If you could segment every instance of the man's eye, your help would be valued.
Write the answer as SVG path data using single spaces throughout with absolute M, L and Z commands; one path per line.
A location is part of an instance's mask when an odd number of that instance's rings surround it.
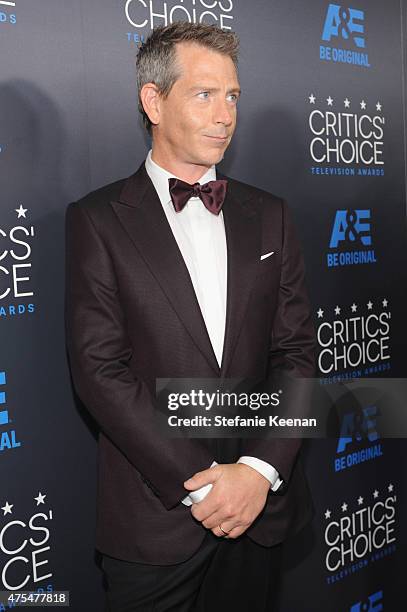
M 239 98 L 237 94 L 230 94 L 229 97 L 229 99 L 233 102 L 237 103 L 237 102 Z
M 209 92 L 208 91 L 205 91 L 201 92 L 197 95 L 205 99 L 209 96 Z

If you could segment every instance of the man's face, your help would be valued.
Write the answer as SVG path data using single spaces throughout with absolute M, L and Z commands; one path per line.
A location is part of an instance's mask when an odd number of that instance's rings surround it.
M 236 125 L 237 102 L 240 90 L 234 62 L 227 56 L 193 43 L 180 43 L 176 45 L 178 62 L 181 74 L 174 84 L 167 98 L 160 100 L 160 116 L 158 125 L 154 132 L 154 142 L 164 148 L 173 160 L 182 164 L 192 164 L 210 166 L 219 162 L 230 142 Z

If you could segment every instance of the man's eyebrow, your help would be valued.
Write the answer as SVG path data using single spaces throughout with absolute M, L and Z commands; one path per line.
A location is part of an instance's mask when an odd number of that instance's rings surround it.
M 199 91 L 197 90 L 206 91 L 219 91 L 219 89 L 220 88 L 207 86 L 203 84 L 201 85 L 196 85 L 192 87 L 189 88 L 189 91 Z M 241 88 L 239 87 L 232 87 L 227 90 L 227 93 L 236 93 L 241 94 Z

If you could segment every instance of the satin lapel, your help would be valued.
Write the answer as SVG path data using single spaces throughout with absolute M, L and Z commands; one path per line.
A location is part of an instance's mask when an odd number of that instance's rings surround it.
M 226 377 L 231 363 L 239 333 L 242 326 L 250 295 L 258 269 L 261 247 L 261 227 L 257 210 L 247 199 L 242 199 L 232 181 L 229 181 L 227 195 L 222 209 L 224 218 L 227 247 L 227 300 L 225 334 L 221 370 L 221 377 Z M 217 178 L 228 178 L 223 175 L 217 172 Z
M 177 315 L 187 330 L 195 344 L 205 357 L 213 370 L 215 375 L 219 377 L 220 369 L 216 359 L 188 270 L 168 222 L 156 191 L 148 175 L 143 162 L 136 173 L 126 181 L 118 202 L 110 202 L 123 227 L 160 285 Z M 234 274 L 232 270 L 232 279 Z

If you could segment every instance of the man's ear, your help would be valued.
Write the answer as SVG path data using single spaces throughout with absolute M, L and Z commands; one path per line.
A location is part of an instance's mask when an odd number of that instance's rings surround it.
M 157 86 L 153 83 L 146 83 L 142 88 L 140 92 L 140 96 L 143 107 L 145 112 L 153 125 L 158 125 L 160 118 L 160 109 L 161 111 L 160 102 L 161 97 Z

